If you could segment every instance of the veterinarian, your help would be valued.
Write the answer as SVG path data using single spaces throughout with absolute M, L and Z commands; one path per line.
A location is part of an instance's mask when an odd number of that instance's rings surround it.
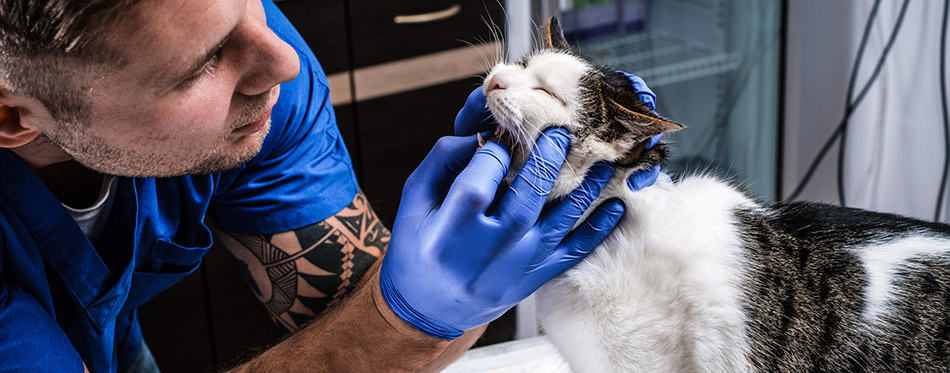
M 507 150 L 493 141 L 478 150 L 475 132 L 488 130 L 483 99 L 476 91 L 459 114 L 456 137 L 443 138 L 407 182 L 392 235 L 376 219 L 359 190 L 329 102 L 326 78 L 309 48 L 270 0 L 149 0 L 144 1 L 62 0 L 31 2 L 0 0 L 0 275 L 0 370 L 75 372 L 158 371 L 136 321 L 136 308 L 196 269 L 215 237 L 241 262 L 258 294 L 276 292 L 280 274 L 264 270 L 264 263 L 307 250 L 326 251 L 290 272 L 291 281 L 315 267 L 349 276 L 340 280 L 361 285 L 329 311 L 322 311 L 341 294 L 317 294 L 302 286 L 282 306 L 263 296 L 273 316 L 294 334 L 234 371 L 336 371 L 413 370 L 447 364 L 470 346 L 488 323 L 591 251 L 610 231 L 624 211 L 620 202 L 607 201 L 573 232 L 571 228 L 613 172 L 611 165 L 596 166 L 581 188 L 542 214 L 542 205 L 570 142 L 564 130 L 549 130 L 513 186 L 495 201 L 495 192 L 510 162 Z M 631 188 L 649 186 L 658 174 L 655 169 L 632 177 Z M 653 95 L 639 82 L 645 100 Z M 341 249 L 354 257 L 341 261 Z M 317 240 L 331 233 L 335 240 Z

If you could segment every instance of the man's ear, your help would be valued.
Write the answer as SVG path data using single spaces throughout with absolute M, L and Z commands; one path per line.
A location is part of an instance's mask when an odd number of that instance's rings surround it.
M 34 105 L 39 103 L 29 102 L 37 100 L 23 99 L 0 87 L 0 148 L 13 148 L 21 146 L 30 142 L 42 133 L 39 127 L 29 121 L 24 114 L 30 112 L 28 105 Z

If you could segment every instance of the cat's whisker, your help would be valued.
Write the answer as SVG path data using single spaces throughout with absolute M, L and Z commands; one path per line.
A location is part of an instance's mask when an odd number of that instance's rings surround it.
M 473 74 L 467 74 L 462 76 L 465 78 L 477 78 L 481 80 L 484 80 L 485 78 L 485 74 L 483 73 L 477 73 Z M 477 84 L 480 85 L 482 84 Z
M 532 33 L 533 44 L 532 45 L 532 51 L 537 52 L 544 49 L 544 36 L 540 33 Z M 538 23 L 538 19 L 531 18 L 531 24 L 534 29 L 541 29 L 542 27 Z
M 492 40 L 497 41 L 495 55 L 495 60 L 488 66 L 490 67 L 503 62 L 504 60 L 505 45 L 504 32 L 503 33 L 501 27 L 492 17 L 492 12 L 488 11 L 488 5 L 485 3 L 483 15 L 481 18 L 482 22 L 488 27 L 492 37 Z M 500 0 L 496 0 L 496 4 L 502 12 L 503 21 L 507 22 L 508 18 L 507 10 L 502 1 Z M 486 20 L 485 16 L 489 17 Z
M 479 43 L 473 43 L 465 40 L 457 39 L 459 41 L 476 50 L 481 57 L 481 61 L 480 65 L 483 67 L 479 70 L 485 72 L 489 71 L 492 65 L 488 65 L 491 63 L 492 57 L 487 55 L 485 51 L 478 46 L 485 43 L 480 40 L 475 40 Z
M 507 7 L 501 6 L 503 18 L 502 23 L 492 22 L 496 25 L 497 33 L 497 40 L 502 41 L 499 52 L 497 64 L 505 63 L 507 60 L 509 46 L 506 38 L 505 37 L 506 33 L 505 30 L 511 29 L 511 18 L 507 11 Z M 499 5 L 504 1 L 498 0 Z

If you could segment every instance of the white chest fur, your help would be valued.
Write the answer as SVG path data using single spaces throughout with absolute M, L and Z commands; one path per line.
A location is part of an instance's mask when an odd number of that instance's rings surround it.
M 630 192 L 619 177 L 603 191 L 602 197 L 615 196 L 622 198 L 626 206 L 626 215 L 609 238 L 578 265 L 541 288 L 538 293 L 539 316 L 542 327 L 576 372 L 747 371 L 749 367 L 745 359 L 749 344 L 746 339 L 739 281 L 743 278 L 741 244 L 734 213 L 737 208 L 757 208 L 756 204 L 727 184 L 710 177 L 692 177 L 675 184 L 662 182 L 638 192 Z

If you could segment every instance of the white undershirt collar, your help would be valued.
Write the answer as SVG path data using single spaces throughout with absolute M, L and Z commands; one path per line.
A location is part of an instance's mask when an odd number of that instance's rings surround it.
M 76 209 L 65 204 L 62 204 L 76 222 L 92 244 L 94 245 L 98 242 L 107 221 L 112 204 L 114 200 L 114 195 L 111 191 L 117 180 L 113 175 L 105 175 L 103 181 L 102 186 L 98 197 L 93 205 L 89 207 L 80 209 Z

